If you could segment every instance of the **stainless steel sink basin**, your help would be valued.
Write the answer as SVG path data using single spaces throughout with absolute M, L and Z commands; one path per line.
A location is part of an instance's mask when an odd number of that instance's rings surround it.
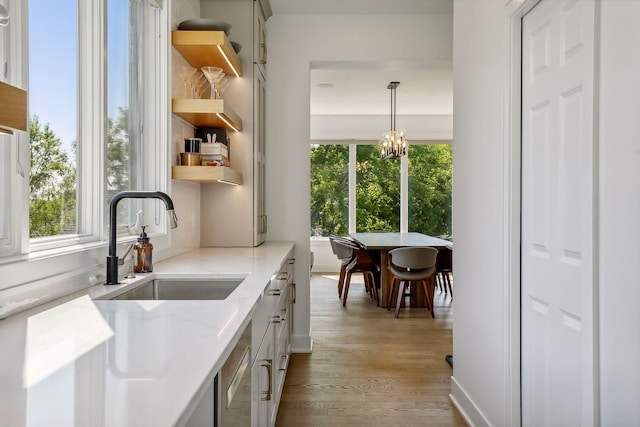
M 148 282 L 110 299 L 115 300 L 224 300 L 245 280 L 243 279 L 192 279 L 186 280 L 176 279 L 172 280 L 168 279 L 158 279 Z

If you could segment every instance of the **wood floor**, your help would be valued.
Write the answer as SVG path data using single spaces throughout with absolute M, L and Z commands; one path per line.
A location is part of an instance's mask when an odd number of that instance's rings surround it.
M 311 331 L 314 345 L 312 354 L 293 354 L 286 379 L 276 425 L 280 427 L 336 426 L 467 426 L 449 400 L 451 369 L 444 357 L 452 352 L 452 314 L 451 297 L 435 290 L 435 319 L 431 318 L 426 309 L 402 309 L 399 318 L 395 319 L 392 311 L 376 307 L 375 303 L 364 291 L 362 281 L 352 283 L 345 309 L 337 295 L 337 276 L 313 275 L 311 281 Z

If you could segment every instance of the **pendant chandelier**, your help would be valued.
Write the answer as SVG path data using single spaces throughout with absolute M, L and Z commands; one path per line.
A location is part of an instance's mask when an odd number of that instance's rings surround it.
M 391 130 L 385 133 L 379 142 L 380 146 L 382 160 L 396 159 L 406 155 L 408 142 L 405 137 L 405 133 L 403 130 L 399 131 L 396 131 L 396 89 L 400 82 L 390 82 L 386 89 L 390 89 L 391 95 Z

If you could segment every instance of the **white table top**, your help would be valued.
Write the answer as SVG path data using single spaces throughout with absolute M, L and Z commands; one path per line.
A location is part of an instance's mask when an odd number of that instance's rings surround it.
M 175 426 L 187 408 L 194 405 L 202 388 L 214 377 L 250 319 L 256 304 L 270 280 L 294 244 L 287 242 L 269 242 L 257 248 L 201 248 L 155 264 L 153 272 L 114 286 L 96 285 L 85 293 L 46 310 L 32 309 L 0 321 L 0 425 L 5 426 Z M 94 299 L 153 278 L 174 278 L 233 277 L 246 276 L 242 284 L 224 301 L 119 301 Z
M 415 232 L 404 233 L 388 232 L 373 232 L 371 233 L 350 233 L 350 236 L 363 246 L 367 250 L 391 249 L 399 247 L 417 246 L 419 247 L 426 246 L 440 248 L 453 248 L 452 242 L 434 237 Z

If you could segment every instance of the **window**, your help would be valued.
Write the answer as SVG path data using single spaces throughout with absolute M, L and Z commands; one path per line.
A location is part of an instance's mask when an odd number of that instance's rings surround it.
M 380 151 L 377 145 L 357 145 L 356 168 L 356 222 L 355 227 L 357 232 L 364 232 L 383 231 L 396 232 L 400 231 L 400 161 L 384 161 L 380 159 Z
M 439 235 L 451 235 L 452 212 L 451 207 L 452 181 L 452 146 L 448 144 L 430 144 L 428 145 L 413 145 L 408 152 L 408 231 L 421 233 L 434 236 Z
M 3 255 L 34 254 L 44 250 L 58 249 L 59 254 L 72 245 L 77 253 L 77 245 L 104 242 L 107 230 L 109 201 L 115 192 L 126 190 L 165 190 L 168 183 L 166 146 L 160 141 L 166 141 L 167 114 L 166 89 L 168 18 L 154 0 L 62 0 L 55 2 L 43 0 L 10 1 L 15 15 L 20 16 L 19 10 L 28 17 L 29 25 L 13 31 L 26 37 L 14 37 L 8 45 L 15 63 L 7 68 L 17 71 L 29 94 L 30 134 L 12 136 L 11 145 L 0 140 L 0 198 L 26 201 L 23 205 L 10 209 L 5 203 L 0 219 L 0 251 Z M 150 233 L 165 231 L 165 223 L 157 202 L 126 199 L 118 205 L 118 223 L 124 226 L 133 223 L 139 210 L 144 209 Z M 29 59 L 21 58 L 20 53 L 29 51 Z M 14 141 L 21 138 L 29 139 L 23 145 Z
M 349 184 L 348 177 L 349 151 L 347 145 L 317 145 L 311 147 L 311 218 L 312 236 L 345 235 L 348 231 L 348 194 Z
M 77 19 L 76 0 L 59 0 L 54 3 L 46 0 L 29 0 L 29 138 L 30 142 L 29 221 L 29 234 L 31 238 L 54 236 L 62 234 L 77 234 L 76 202 L 77 136 L 77 77 L 78 65 L 76 25 L 61 25 L 61 23 L 75 23 Z
M 345 235 L 351 232 L 389 231 L 394 232 L 402 231 L 402 212 L 407 212 L 408 231 L 419 232 L 430 235 L 451 234 L 452 145 L 448 144 L 411 145 L 408 151 L 407 162 L 408 199 L 402 209 L 401 187 L 403 182 L 401 160 L 381 161 L 377 145 L 330 145 L 311 146 L 311 235 L 317 237 L 333 234 Z M 354 202 L 349 205 L 350 193 Z

